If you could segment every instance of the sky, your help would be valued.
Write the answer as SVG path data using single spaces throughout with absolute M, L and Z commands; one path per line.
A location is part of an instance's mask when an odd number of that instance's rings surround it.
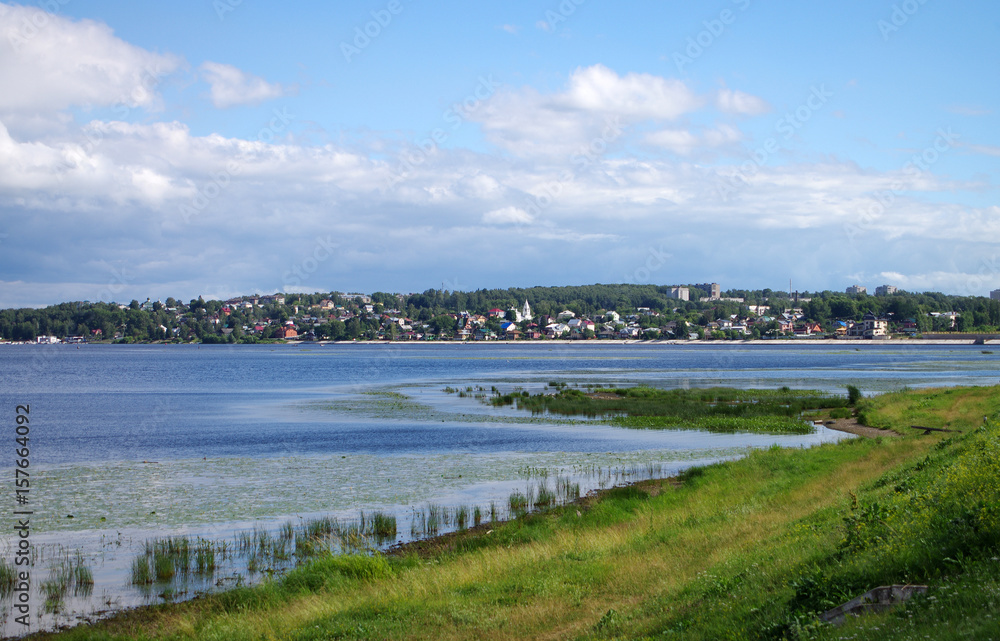
M 257 0 L 177 0 L 167 3 L 84 0 L 40 0 L 32 4 L 0 3 L 0 308 L 42 306 L 67 301 L 183 300 L 281 292 L 464 290 L 599 283 L 718 283 L 725 289 L 842 290 L 854 284 L 979 296 L 1000 288 L 1000 3 L 984 0 L 846 0 L 835 3 L 746 0 L 608 2 L 595 0 L 489 3 L 412 0 L 276 3 Z

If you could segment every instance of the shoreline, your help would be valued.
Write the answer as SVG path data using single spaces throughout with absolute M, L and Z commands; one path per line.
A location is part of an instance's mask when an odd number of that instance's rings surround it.
M 789 339 L 728 340 L 690 340 L 668 339 L 642 340 L 610 340 L 606 339 L 572 340 L 547 339 L 533 340 L 494 340 L 482 341 L 424 340 L 353 340 L 285 341 L 254 343 L 176 343 L 168 341 L 129 343 L 96 342 L 76 343 L 33 343 L 0 341 L 0 346 L 39 346 L 43 347 L 66 346 L 70 347 L 93 346 L 192 346 L 223 347 L 280 345 L 325 346 L 363 345 L 424 346 L 432 345 L 455 346 L 523 345 L 552 346 L 679 346 L 687 347 L 737 345 L 742 346 L 827 346 L 832 347 L 889 346 L 894 347 L 917 346 L 1000 346 L 1000 339 L 980 339 L 966 338 L 944 339 L 886 339 L 882 340 L 810 339 Z
M 682 486 L 684 476 L 693 470 L 710 466 L 716 463 L 691 465 L 671 475 L 624 482 L 600 489 L 594 489 L 566 503 L 532 510 L 508 518 L 482 522 L 478 525 L 391 545 L 376 552 L 389 557 L 401 559 L 412 556 L 427 560 L 459 552 L 463 543 L 490 536 L 495 529 L 525 519 L 557 516 L 567 510 L 575 510 L 578 517 L 592 509 L 607 497 L 626 488 L 635 488 L 651 497 Z M 232 591 L 232 587 L 219 590 L 196 591 L 191 598 L 161 603 L 136 605 L 113 610 L 105 610 L 80 616 L 74 624 L 64 623 L 50 630 L 39 630 L 23 638 L 47 638 L 82 626 L 141 620 L 165 608 L 196 608 L 200 602 Z M 853 418 L 820 423 L 816 425 L 854 434 L 862 438 L 874 438 L 885 435 L 899 437 L 895 432 L 862 426 Z M 273 575 L 279 582 L 282 575 L 293 569 Z M 247 587 L 254 589 L 261 583 L 255 583 Z

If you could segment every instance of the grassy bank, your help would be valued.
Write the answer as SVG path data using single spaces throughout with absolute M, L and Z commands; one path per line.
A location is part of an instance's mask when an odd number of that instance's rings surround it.
M 269 583 L 180 604 L 124 613 L 113 620 L 55 635 L 62 639 L 174 638 L 179 639 L 491 639 L 560 638 L 753 639 L 806 638 L 827 639 L 1000 638 L 995 618 L 1000 594 L 1000 387 L 900 392 L 861 402 L 863 418 L 906 435 L 902 438 L 847 441 L 803 450 L 772 449 L 754 452 L 741 460 L 691 470 L 680 478 L 615 489 L 579 505 L 571 505 L 424 546 L 420 555 L 325 557 Z M 816 614 L 880 584 L 927 583 L 932 590 L 893 612 L 848 621 L 841 629 L 816 623 Z M 910 424 L 960 431 L 924 434 Z

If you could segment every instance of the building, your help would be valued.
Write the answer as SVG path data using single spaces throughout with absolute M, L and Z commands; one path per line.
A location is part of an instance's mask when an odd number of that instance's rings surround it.
M 686 301 L 689 301 L 689 288 L 673 286 L 674 287 L 668 287 L 666 294 L 669 298 Z
M 704 283 L 700 284 L 696 284 L 693 286 L 704 291 L 708 294 L 709 300 L 718 300 L 721 296 L 721 290 L 719 284 L 715 283 Z
M 533 319 L 532 313 L 529 304 L 526 298 L 524 305 L 520 311 L 513 306 L 511 306 L 508 311 L 507 318 L 510 318 L 512 314 L 516 322 L 529 321 Z
M 864 286 L 858 285 L 854 285 L 846 288 L 846 293 L 851 295 L 866 294 L 868 289 Z
M 883 285 L 876 288 L 875 295 L 878 296 L 886 296 L 891 295 L 897 292 L 898 288 L 894 286 L 890 285 Z
M 854 338 L 873 339 L 884 339 L 888 338 L 888 320 L 883 318 L 878 318 L 868 311 L 864 316 L 861 322 L 855 324 L 848 329 L 847 335 Z
M 990 299 L 995 300 L 1000 300 L 1000 289 L 998 289 L 990 292 Z

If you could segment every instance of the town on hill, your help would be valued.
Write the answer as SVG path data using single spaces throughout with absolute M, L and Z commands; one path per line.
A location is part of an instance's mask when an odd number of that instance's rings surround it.
M 251 343 L 275 341 L 404 340 L 408 341 L 561 340 L 744 340 L 789 338 L 874 339 L 989 335 L 1000 332 L 1000 296 L 954 296 L 937 293 L 911 293 L 883 285 L 870 297 L 864 287 L 855 285 L 843 292 L 789 292 L 769 290 L 721 290 L 717 283 L 680 286 L 624 284 L 496 289 L 465 292 L 430 289 L 422 293 L 327 293 L 250 295 L 221 300 L 132 301 L 128 304 L 97 302 L 70 302 L 39 309 L 8 309 L 0 311 L 0 340 L 21 343 L 148 342 Z

